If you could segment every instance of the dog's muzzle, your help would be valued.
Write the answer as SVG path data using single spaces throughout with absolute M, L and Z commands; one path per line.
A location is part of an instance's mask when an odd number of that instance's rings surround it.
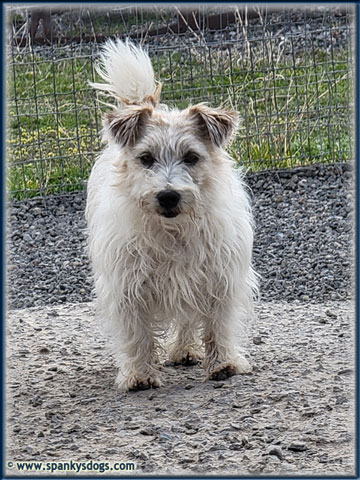
M 163 210 L 162 215 L 168 218 L 172 218 L 177 216 L 180 212 L 178 206 L 181 199 L 181 195 L 177 191 L 173 190 L 165 190 L 158 193 L 157 197 L 156 197 L 160 206 Z

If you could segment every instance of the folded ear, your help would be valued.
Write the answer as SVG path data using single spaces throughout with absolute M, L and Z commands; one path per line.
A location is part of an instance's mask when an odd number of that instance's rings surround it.
M 188 114 L 196 120 L 200 135 L 205 138 L 209 139 L 218 147 L 224 146 L 230 139 L 232 135 L 236 130 L 239 121 L 237 112 L 230 110 L 214 109 L 210 108 L 203 104 L 199 104 L 188 108 Z
M 133 146 L 141 135 L 147 120 L 152 115 L 153 109 L 150 105 L 141 106 L 135 105 L 130 105 L 125 107 L 121 110 L 116 112 L 106 113 L 104 120 L 104 125 L 117 142 L 124 146 Z

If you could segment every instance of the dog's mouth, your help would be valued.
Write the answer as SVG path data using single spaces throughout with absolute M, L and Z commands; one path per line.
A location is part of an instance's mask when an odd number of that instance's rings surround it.
M 173 209 L 169 210 L 165 210 L 160 214 L 166 218 L 173 218 L 179 215 L 180 211 L 177 209 Z

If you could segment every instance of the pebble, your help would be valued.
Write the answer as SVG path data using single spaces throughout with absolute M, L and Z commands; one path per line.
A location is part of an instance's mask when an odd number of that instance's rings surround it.
M 26 233 L 23 236 L 23 240 L 26 242 L 32 242 L 33 239 L 32 239 L 31 235 L 30 235 Z
M 302 442 L 291 442 L 287 447 L 288 450 L 296 452 L 301 452 L 307 450 L 307 448 L 308 448 L 306 444 Z
M 281 448 L 273 445 L 268 448 L 267 452 L 269 455 L 273 455 L 277 457 L 281 460 L 283 460 L 284 456 Z
M 237 430 L 241 430 L 241 425 L 236 423 L 230 423 L 230 425 L 233 429 Z
M 223 387 L 224 387 L 225 383 L 223 382 L 217 382 L 213 384 L 213 388 L 215 389 L 219 389 Z
M 159 437 L 159 441 L 162 442 L 167 442 L 172 440 L 172 436 L 166 432 L 160 432 Z
M 39 396 L 37 396 L 33 398 L 30 402 L 30 403 L 33 407 L 37 407 L 42 405 L 43 403 L 43 401 L 41 397 Z
M 50 350 L 46 347 L 42 347 L 39 349 L 39 353 L 42 354 L 49 354 L 50 352 Z

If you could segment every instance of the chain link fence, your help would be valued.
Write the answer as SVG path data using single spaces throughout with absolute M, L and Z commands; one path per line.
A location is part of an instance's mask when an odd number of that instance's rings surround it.
M 290 168 L 316 163 L 345 162 L 352 158 L 354 94 L 353 85 L 355 56 L 353 51 L 354 7 L 346 4 L 299 7 L 243 6 L 207 6 L 203 5 L 183 8 L 159 6 L 107 6 L 106 11 L 100 8 L 68 6 L 51 10 L 42 7 L 23 7 L 7 6 L 7 106 L 8 110 L 7 135 L 8 148 L 7 175 L 8 191 L 11 198 L 20 200 L 39 195 L 62 194 L 83 189 L 93 162 L 102 147 L 100 143 L 101 119 L 104 108 L 87 82 L 96 80 L 95 65 L 101 43 L 108 38 L 129 37 L 147 48 L 152 59 L 157 78 L 163 82 L 162 102 L 182 108 L 191 103 L 206 102 L 213 106 L 233 107 L 240 112 L 242 122 L 236 138 L 229 149 L 234 158 L 249 171 Z

